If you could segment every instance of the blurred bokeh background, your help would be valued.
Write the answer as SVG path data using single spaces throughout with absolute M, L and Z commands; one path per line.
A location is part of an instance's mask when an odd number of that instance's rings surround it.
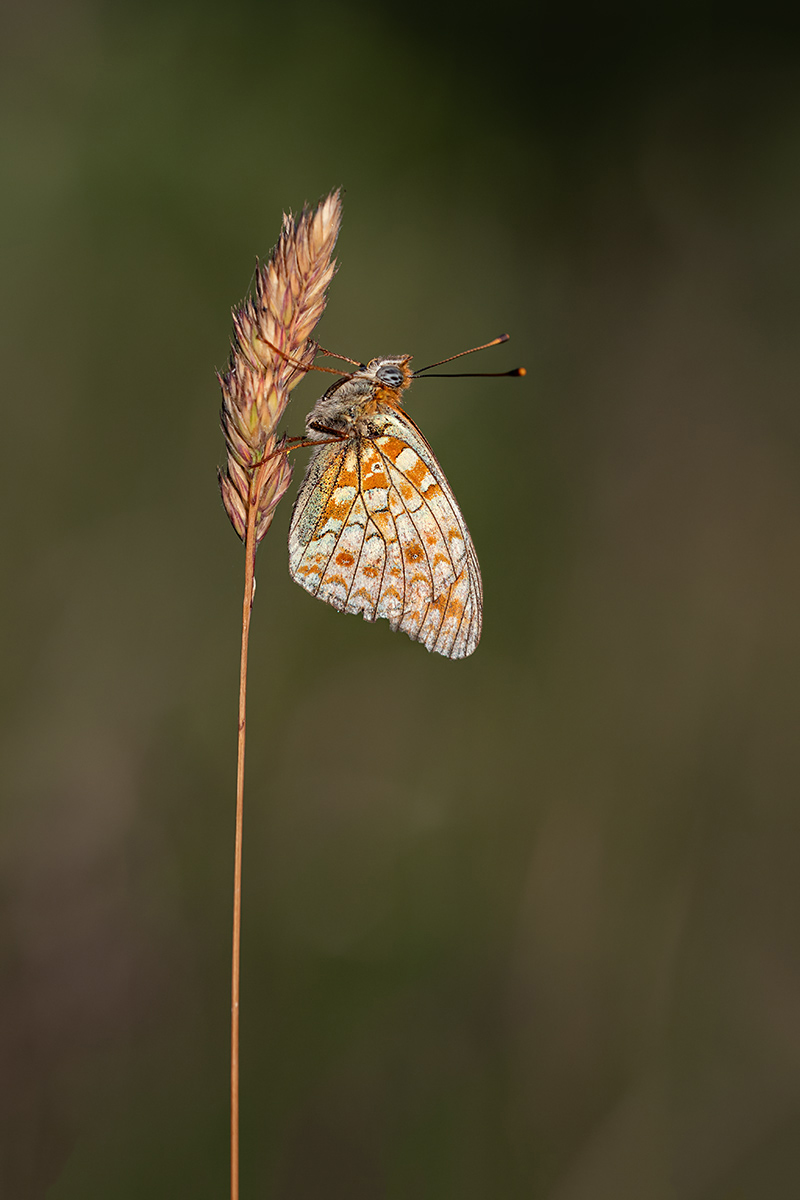
M 432 382 L 411 391 L 408 407 L 439 455 L 472 530 L 485 575 L 485 629 L 479 652 L 461 664 L 312 600 L 286 574 L 287 501 L 260 551 L 251 658 L 243 941 L 243 1195 L 281 1200 L 788 1200 L 800 1194 L 799 518 L 800 60 L 796 30 L 759 10 L 676 5 L 663 20 L 639 8 L 500 1 L 484 12 L 409 0 L 401 7 L 346 0 L 298 5 L 6 0 L 0 20 L 2 318 L 4 438 L 0 1064 L 1 1194 L 11 1200 L 123 1200 L 226 1195 L 230 902 L 242 551 L 219 505 L 214 469 L 223 458 L 214 370 L 227 362 L 231 310 L 279 234 L 281 212 L 344 185 L 344 224 L 322 342 L 356 358 L 411 351 L 419 365 L 508 331 L 514 341 L 475 359 L 475 370 L 528 366 L 527 380 Z M 287 430 L 296 434 L 321 387 L 310 377 L 294 394 Z

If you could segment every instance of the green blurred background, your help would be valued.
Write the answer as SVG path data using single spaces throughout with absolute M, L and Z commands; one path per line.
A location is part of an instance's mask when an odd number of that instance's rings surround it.
M 319 337 L 353 358 L 411 351 L 419 365 L 508 331 L 514 341 L 475 360 L 476 370 L 527 365 L 528 379 L 430 383 L 412 389 L 408 405 L 440 457 L 473 532 L 485 579 L 485 632 L 477 654 L 460 664 L 312 600 L 287 577 L 287 500 L 260 552 L 252 643 L 243 940 L 243 1196 L 287 1200 L 794 1200 L 800 1193 L 800 745 L 798 740 L 800 183 L 800 57 L 795 31 L 760 9 L 597 7 L 499 2 L 483 13 L 444 5 L 110 3 L 6 0 L 0 20 L 2 317 L 5 439 L 0 1062 L 3 1197 L 95 1200 L 226 1195 L 230 908 L 242 551 L 219 505 L 214 469 L 223 458 L 214 370 L 227 362 L 231 310 L 279 233 L 281 211 L 345 186 L 339 269 Z M 312 376 L 295 391 L 286 428 L 297 434 L 321 387 Z

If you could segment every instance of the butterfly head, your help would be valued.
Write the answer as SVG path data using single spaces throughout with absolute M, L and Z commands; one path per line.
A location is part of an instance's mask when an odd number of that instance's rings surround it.
M 413 376 L 410 366 L 411 355 L 397 355 L 374 358 L 357 372 L 355 377 L 363 378 L 375 384 L 379 393 L 384 393 L 384 398 L 398 400 L 400 395 L 411 383 Z
M 360 422 L 371 417 L 382 407 L 402 412 L 401 397 L 414 378 L 410 365 L 411 355 L 375 357 L 366 364 L 353 364 L 358 368 L 331 385 L 315 405 L 306 422 L 307 438 L 312 441 L 323 440 L 333 432 L 349 436 L 354 428 L 360 429 L 361 435 L 366 437 L 366 427 L 361 427 Z

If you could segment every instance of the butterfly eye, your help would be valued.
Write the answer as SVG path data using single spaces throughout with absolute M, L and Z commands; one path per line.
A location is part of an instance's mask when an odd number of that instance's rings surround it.
M 403 385 L 404 379 L 402 371 L 396 366 L 388 365 L 378 369 L 376 373 L 377 378 L 384 382 L 392 388 L 397 388 Z

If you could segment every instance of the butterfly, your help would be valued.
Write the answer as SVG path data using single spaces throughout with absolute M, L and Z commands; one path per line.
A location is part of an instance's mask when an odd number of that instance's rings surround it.
M 387 618 L 393 630 L 400 630 L 432 651 L 449 658 L 465 658 L 477 648 L 482 628 L 482 581 L 476 552 L 457 501 L 429 444 L 401 404 L 401 397 L 412 381 L 411 355 L 377 357 L 329 387 L 306 418 L 306 443 L 314 448 L 294 506 L 289 534 L 289 567 L 292 578 L 311 593 L 341 611 L 362 615 L 366 621 Z

